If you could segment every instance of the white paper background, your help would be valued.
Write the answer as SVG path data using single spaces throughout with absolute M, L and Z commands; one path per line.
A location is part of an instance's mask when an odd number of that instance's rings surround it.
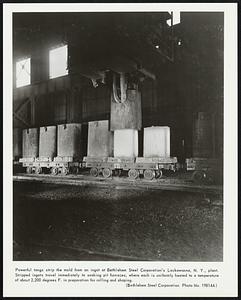
M 237 296 L 237 290 L 237 173 L 237 5 L 233 3 L 227 4 L 189 3 L 173 4 L 169 3 L 159 4 L 98 4 L 22 4 L 4 4 L 3 17 L 3 66 L 4 70 L 3 83 L 3 151 L 4 156 L 3 165 L 4 169 L 3 188 L 4 195 L 3 200 L 3 236 L 4 240 L 3 247 L 4 262 L 3 279 L 4 296 L 106 296 L 224 296 Z M 176 9 L 182 11 L 219 11 L 224 12 L 224 78 L 225 82 L 224 87 L 224 171 L 225 178 L 224 183 L 224 261 L 217 263 L 159 262 L 31 262 L 13 262 L 12 257 L 13 252 L 12 245 L 13 236 L 12 213 L 13 209 L 12 196 L 12 72 L 12 12 L 45 12 L 49 11 L 55 12 L 64 11 L 68 12 L 87 11 L 171 11 Z M 58 286 L 49 284 L 29 285 L 18 285 L 14 283 L 14 266 L 20 267 L 43 266 L 72 266 L 76 267 L 93 266 L 97 267 L 106 266 L 110 267 L 127 266 L 147 266 L 152 267 L 190 267 L 195 268 L 206 266 L 219 269 L 222 273 L 218 289 L 167 289 L 127 289 L 115 287 L 100 285 L 93 288 L 93 284 L 87 284 L 83 286 L 74 285 Z

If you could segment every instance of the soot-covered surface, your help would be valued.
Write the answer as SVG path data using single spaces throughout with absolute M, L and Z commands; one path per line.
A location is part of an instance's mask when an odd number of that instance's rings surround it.
M 14 182 L 14 239 L 13 250 L 14 260 L 139 260 L 182 261 L 218 261 L 222 260 L 223 211 L 222 206 L 212 205 L 203 200 L 203 196 L 199 194 L 170 191 L 153 191 L 133 190 L 117 186 L 97 188 L 80 186 L 70 186 L 25 182 Z

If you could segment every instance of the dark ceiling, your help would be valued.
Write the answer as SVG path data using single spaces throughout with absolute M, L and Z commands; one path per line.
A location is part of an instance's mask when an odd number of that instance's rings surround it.
M 181 12 L 181 23 L 172 27 L 167 26 L 166 21 L 170 16 L 168 12 L 116 13 L 46 13 L 15 13 L 13 17 L 13 31 L 14 53 L 15 58 L 25 55 L 30 55 L 40 49 L 49 49 L 59 43 L 69 43 L 69 54 L 71 58 L 69 66 L 71 72 L 75 73 L 79 70 L 89 72 L 89 68 L 101 70 L 107 69 L 109 65 L 119 65 L 125 68 L 131 67 L 133 63 L 145 68 L 160 77 L 162 81 L 167 79 L 166 85 L 171 89 L 175 80 L 176 90 L 179 83 L 180 90 L 185 89 L 187 84 L 194 84 L 196 90 L 200 90 L 200 99 L 218 97 L 222 96 L 223 68 L 223 33 L 224 17 L 222 12 Z
M 170 18 L 170 14 L 166 12 L 158 13 L 18 13 L 14 14 L 13 22 L 14 34 L 14 57 L 19 56 L 41 46 L 50 47 L 62 42 L 67 42 L 70 49 L 78 49 L 78 51 L 70 51 L 71 55 L 79 57 L 74 64 L 83 62 L 97 65 L 102 64 L 114 57 L 123 57 L 138 64 L 148 66 L 148 69 L 154 70 L 167 59 L 172 57 L 172 51 L 173 33 L 171 28 L 166 24 L 166 20 Z M 155 46 L 158 45 L 158 50 Z

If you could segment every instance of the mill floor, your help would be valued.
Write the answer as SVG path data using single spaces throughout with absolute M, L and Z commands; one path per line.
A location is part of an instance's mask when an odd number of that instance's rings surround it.
M 185 261 L 222 261 L 223 249 L 223 211 L 222 202 L 216 195 L 214 200 L 207 193 L 197 189 L 152 189 L 149 183 L 145 189 L 145 182 L 141 183 L 142 188 L 138 188 L 138 185 L 124 185 L 111 181 L 107 184 L 97 185 L 84 185 L 46 182 L 34 180 L 25 180 L 19 175 L 13 182 L 14 197 L 13 202 L 14 211 L 13 216 L 14 226 L 13 259 L 18 260 L 108 260 L 114 261 L 118 260 Z

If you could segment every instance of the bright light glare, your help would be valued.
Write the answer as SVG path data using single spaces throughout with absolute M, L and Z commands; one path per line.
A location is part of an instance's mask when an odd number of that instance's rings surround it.
M 68 52 L 67 45 L 63 46 L 62 46 L 49 51 L 49 76 L 50 78 L 54 78 L 66 75 L 68 74 L 67 65 L 67 60 Z
M 20 61 L 16 62 L 16 85 L 17 89 L 19 87 L 25 86 L 30 84 L 31 76 L 31 71 L 30 58 L 27 58 Z
M 180 12 L 176 11 L 173 11 L 173 25 L 175 25 L 179 23 L 180 23 Z M 171 25 L 171 19 L 169 19 L 168 21 L 167 19 L 167 23 L 170 27 Z

